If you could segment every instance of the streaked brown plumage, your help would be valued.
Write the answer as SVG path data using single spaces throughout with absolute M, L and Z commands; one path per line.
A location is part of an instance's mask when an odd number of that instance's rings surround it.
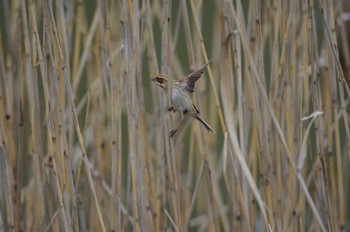
M 201 76 L 204 72 L 208 64 L 205 64 L 204 66 L 197 70 L 193 72 L 184 78 L 178 81 L 174 81 L 172 84 L 172 106 L 167 110 L 172 111 L 177 111 L 181 113 L 181 120 L 179 124 L 176 129 L 172 130 L 169 134 L 170 137 L 173 137 L 182 124 L 183 123 L 184 115 L 188 115 L 196 119 L 202 123 L 208 131 L 215 132 L 199 115 L 200 113 L 196 107 L 193 103 L 191 98 L 190 93 L 194 92 L 195 84 L 196 82 Z M 167 75 L 160 74 L 151 80 L 167 92 L 168 88 L 168 79 Z

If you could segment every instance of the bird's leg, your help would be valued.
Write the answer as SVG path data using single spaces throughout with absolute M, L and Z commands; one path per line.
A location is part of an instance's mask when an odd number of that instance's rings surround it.
M 182 124 L 184 119 L 183 113 L 181 113 L 181 120 L 179 124 L 176 129 L 170 131 L 169 136 L 170 138 L 173 137 Z
M 168 109 L 168 111 L 172 111 L 175 112 L 177 110 L 172 106 L 171 105 Z

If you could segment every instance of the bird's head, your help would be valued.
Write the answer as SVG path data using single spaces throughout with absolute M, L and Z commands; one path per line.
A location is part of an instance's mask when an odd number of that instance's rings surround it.
M 151 79 L 151 81 L 156 83 L 159 86 L 164 89 L 167 89 L 168 78 L 167 75 L 163 74 L 158 74 L 158 75 Z

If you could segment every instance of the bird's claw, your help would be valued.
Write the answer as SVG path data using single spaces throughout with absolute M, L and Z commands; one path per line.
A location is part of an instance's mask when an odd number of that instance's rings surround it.
M 177 110 L 172 106 L 168 108 L 168 111 L 172 111 L 175 112 Z
M 178 130 L 171 130 L 169 134 L 169 138 L 173 137 L 177 131 Z

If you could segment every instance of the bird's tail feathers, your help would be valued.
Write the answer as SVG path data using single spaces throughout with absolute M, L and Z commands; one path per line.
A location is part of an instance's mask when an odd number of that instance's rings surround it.
M 204 125 L 207 130 L 212 132 L 215 133 L 215 131 L 201 118 L 197 115 L 195 113 L 194 118 L 198 120 Z

